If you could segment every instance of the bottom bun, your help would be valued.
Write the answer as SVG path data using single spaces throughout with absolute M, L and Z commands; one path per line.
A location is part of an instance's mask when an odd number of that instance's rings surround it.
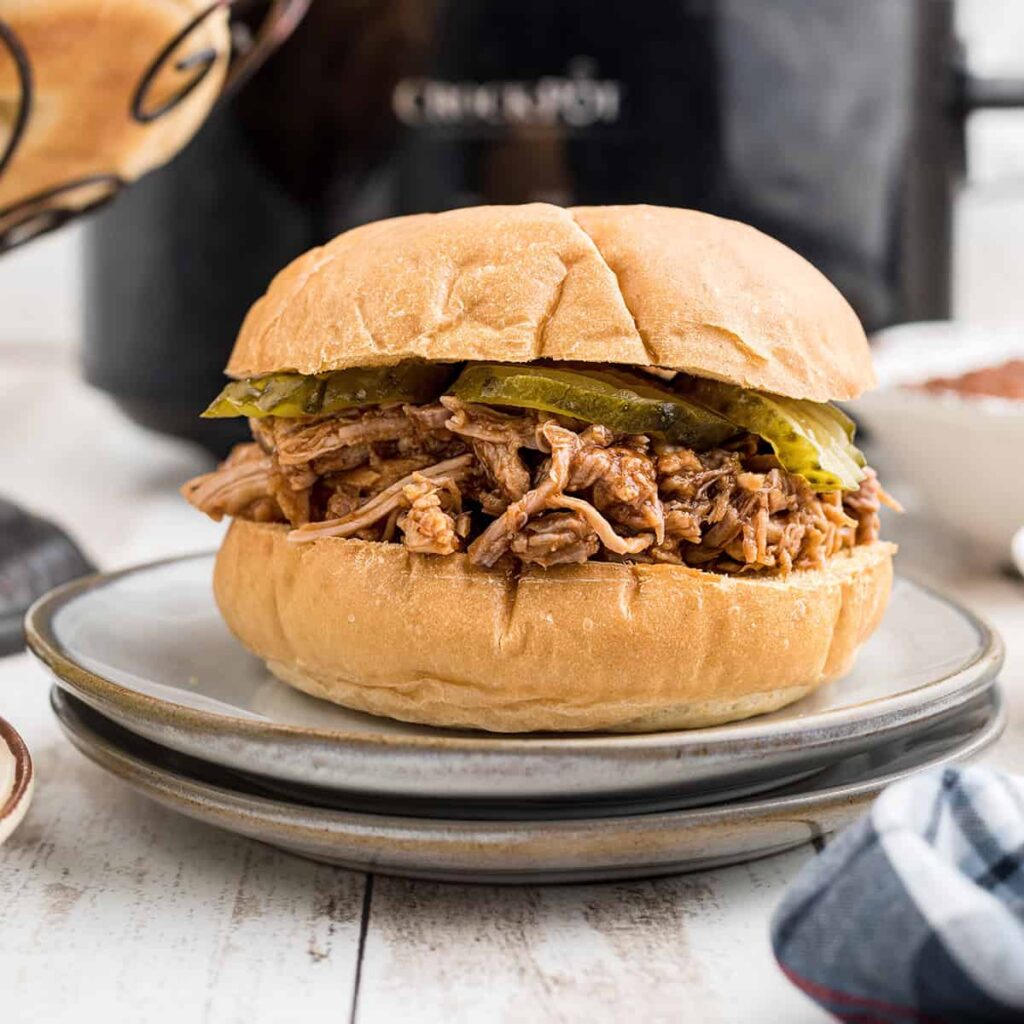
M 589 562 L 545 570 L 527 568 L 519 577 L 471 566 L 465 554 L 442 557 L 412 554 L 400 544 L 329 538 L 298 546 L 288 543 L 286 526 L 234 521 L 216 560 L 213 588 L 228 627 L 280 679 L 308 693 L 358 710 L 417 723 L 505 732 L 607 730 L 636 732 L 707 726 L 776 710 L 849 671 L 857 650 L 880 622 L 891 589 L 893 545 L 877 542 L 834 557 L 824 570 L 798 571 L 785 578 L 727 577 L 681 566 Z

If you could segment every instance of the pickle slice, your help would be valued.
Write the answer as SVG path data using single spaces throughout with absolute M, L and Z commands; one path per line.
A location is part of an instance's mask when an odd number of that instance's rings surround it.
M 390 367 L 352 368 L 321 375 L 310 376 L 294 373 L 280 373 L 228 383 L 202 415 L 206 418 L 248 417 L 259 418 L 271 415 L 284 418 L 327 415 L 351 408 L 394 402 L 422 403 L 433 400 L 443 391 L 453 372 L 450 365 L 408 361 Z
M 675 393 L 620 371 L 565 369 L 529 364 L 485 364 L 468 365 L 450 388 L 450 393 L 466 402 L 530 408 L 605 426 L 619 433 L 661 435 L 673 443 L 705 447 L 720 444 L 739 433 L 736 427 L 718 414 Z
M 846 415 L 832 405 L 767 394 L 709 380 L 692 378 L 680 385 L 688 397 L 770 443 L 782 466 L 789 472 L 803 476 L 816 491 L 855 490 L 864 478 L 865 458 L 853 444 L 855 425 Z

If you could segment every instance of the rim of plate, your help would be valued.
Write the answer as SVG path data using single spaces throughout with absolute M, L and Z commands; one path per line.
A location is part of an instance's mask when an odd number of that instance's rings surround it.
M 9 722 L 0 717 L 0 741 L 8 747 L 15 759 L 15 770 L 13 786 L 5 801 L 0 806 L 0 829 L 11 816 L 13 816 L 27 795 L 32 785 L 34 771 L 32 759 L 27 746 L 20 735 Z
M 980 639 L 978 655 L 954 671 L 894 696 L 880 697 L 798 719 L 780 728 L 778 723 L 753 719 L 703 728 L 650 733 L 430 735 L 386 735 L 271 722 L 202 710 L 145 694 L 89 670 L 72 658 L 53 632 L 53 621 L 58 612 L 77 598 L 124 578 L 173 564 L 213 558 L 217 552 L 205 551 L 157 559 L 111 572 L 97 572 L 60 585 L 38 599 L 25 614 L 25 635 L 28 648 L 59 678 L 95 698 L 126 708 L 141 718 L 198 732 L 222 734 L 228 731 L 257 740 L 342 742 L 353 747 L 458 751 L 468 753 L 564 752 L 568 746 L 591 753 L 665 749 L 675 752 L 684 744 L 705 747 L 717 732 L 729 731 L 713 745 L 719 750 L 746 746 L 754 741 L 770 739 L 774 748 L 844 726 L 843 735 L 851 735 L 849 726 L 885 719 L 887 726 L 913 712 L 920 712 L 961 689 L 973 695 L 989 684 L 1003 664 L 1005 651 L 1001 637 L 985 619 L 935 588 L 905 576 L 897 577 L 953 609 L 973 626 Z M 929 700 L 920 700 L 921 691 L 932 691 Z
M 271 797 L 167 767 L 95 731 L 79 714 L 73 703 L 51 695 L 51 704 L 63 732 L 82 754 L 119 778 L 147 789 L 170 794 L 178 803 L 204 799 L 228 813 L 258 813 L 261 818 L 275 818 L 276 827 L 314 828 L 316 822 L 328 824 L 331 819 L 354 826 L 388 827 L 438 837 L 445 842 L 462 841 L 451 832 L 509 832 L 602 830 L 618 822 L 641 821 L 652 824 L 669 819 L 685 818 L 696 827 L 816 809 L 866 798 L 907 777 L 951 762 L 966 763 L 990 748 L 1004 733 L 1008 719 L 1006 699 L 998 684 L 990 692 L 990 717 L 972 733 L 916 764 L 893 771 L 882 770 L 867 777 L 807 793 L 767 794 L 715 805 L 588 818 L 523 820 L 444 818 L 428 818 L 321 807 Z M 139 742 L 159 748 L 159 744 L 143 739 Z M 98 751 L 103 760 L 99 762 L 92 753 Z M 116 729 L 137 737 L 114 723 Z M 215 776 L 217 766 L 209 766 Z

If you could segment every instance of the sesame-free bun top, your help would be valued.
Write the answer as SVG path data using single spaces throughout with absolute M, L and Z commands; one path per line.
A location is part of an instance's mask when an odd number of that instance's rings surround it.
M 184 99 L 165 114 L 142 124 L 131 115 L 132 102 L 145 74 L 167 45 L 212 4 L 211 0 L 0 0 L 0 16 L 13 32 L 31 64 L 32 102 L 24 133 L 0 179 L 0 211 L 15 206 L 48 191 L 89 177 L 113 175 L 128 182 L 171 159 L 191 138 L 214 105 L 225 77 L 231 48 L 227 8 L 215 10 L 192 30 L 154 80 L 143 110 L 150 113 L 164 105 L 200 73 L 197 66 L 176 67 L 179 61 L 211 51 L 216 55 L 202 80 Z M 0 154 L 7 147 L 22 97 L 19 75 L 8 48 L 0 43 Z M 83 186 L 62 198 L 60 205 L 75 208 L 99 199 L 109 186 Z
M 747 225 L 692 210 L 648 206 L 560 207 L 540 203 L 518 206 L 486 206 L 384 220 L 356 228 L 299 257 L 279 273 L 246 318 L 226 370 L 234 378 L 285 370 L 315 374 L 355 366 L 387 365 L 410 358 L 457 362 L 469 360 L 521 362 L 543 359 L 658 366 L 788 396 L 822 401 L 853 398 L 875 383 L 866 337 L 857 316 L 836 288 L 806 260 L 776 240 Z

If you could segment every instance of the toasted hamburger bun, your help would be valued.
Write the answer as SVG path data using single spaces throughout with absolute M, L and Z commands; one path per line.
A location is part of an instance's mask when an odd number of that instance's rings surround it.
M 415 357 L 438 361 L 489 360 L 516 362 L 547 359 L 660 366 L 788 396 L 819 401 L 853 398 L 875 382 L 864 331 L 848 303 L 818 270 L 786 246 L 747 225 L 690 210 L 635 206 L 564 209 L 546 204 L 487 206 L 391 219 L 356 228 L 294 260 L 276 278 L 246 318 L 226 371 L 233 377 L 248 377 L 284 370 L 315 373 L 348 367 L 388 364 Z
M 362 711 L 412 722 L 504 732 L 601 730 L 648 731 L 713 725 L 778 709 L 845 673 L 884 612 L 892 581 L 892 546 L 878 541 L 833 558 L 825 570 L 795 572 L 787 578 L 728 577 L 675 565 L 592 563 L 523 571 L 519 577 L 471 566 L 465 554 L 437 557 L 412 554 L 403 545 L 331 538 L 300 546 L 288 543 L 286 526 L 235 520 L 216 559 L 213 591 L 228 626 L 280 679 L 308 693 Z
M 217 55 L 201 83 L 172 111 L 145 124 L 130 115 L 133 98 L 147 70 L 161 52 L 195 17 L 211 5 L 210 0 L 3 0 L 0 15 L 17 36 L 31 64 L 34 98 L 24 134 L 0 180 L 0 213 L 48 191 L 85 178 L 112 175 L 128 182 L 170 159 L 196 132 L 219 94 L 231 52 L 227 8 L 214 11 L 184 41 L 155 80 L 145 110 L 157 109 L 198 73 L 195 67 L 178 71 L 175 62 L 211 48 Z M 22 96 L 12 55 L 0 41 L 0 154 L 6 148 Z M 60 197 L 61 208 L 78 208 L 101 198 L 110 187 L 105 181 Z M 0 218 L 0 229 L 6 227 L 8 218 Z

